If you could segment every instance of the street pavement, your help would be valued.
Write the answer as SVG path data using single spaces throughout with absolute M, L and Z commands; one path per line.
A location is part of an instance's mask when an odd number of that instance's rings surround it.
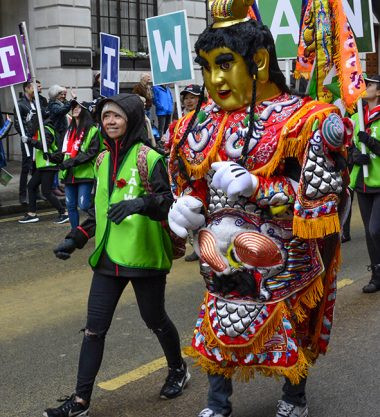
M 68 225 L 53 225 L 54 212 L 43 212 L 40 223 L 25 225 L 17 224 L 18 215 L 0 218 L 0 417 L 28 417 L 41 416 L 44 408 L 57 404 L 55 400 L 64 395 L 69 395 L 74 391 L 77 364 L 82 336 L 80 330 L 85 326 L 86 303 L 92 273 L 86 262 L 94 244 L 72 254 L 72 258 L 64 263 L 53 256 L 52 247 L 65 236 L 69 229 Z M 361 288 L 370 278 L 365 266 L 369 263 L 364 240 L 364 233 L 357 206 L 353 206 L 352 241 L 343 244 L 343 263 L 340 274 L 335 323 L 329 353 L 318 361 L 310 373 L 307 390 L 311 417 L 380 417 L 379 400 L 380 386 L 380 294 L 362 295 Z M 144 325 L 139 315 L 133 292 L 129 287 L 122 298 L 107 338 L 104 359 L 94 392 L 90 416 L 95 417 L 193 417 L 206 405 L 207 377 L 196 368 L 191 368 L 192 378 L 182 397 L 169 401 L 159 400 L 158 394 L 167 372 L 163 365 L 162 352 L 154 335 Z M 169 276 L 166 300 L 168 313 L 178 327 L 183 347 L 190 342 L 198 308 L 204 289 L 196 263 L 187 263 L 182 259 L 175 262 L 173 270 Z M 258 376 L 248 384 L 236 383 L 233 397 L 234 417 L 275 417 L 276 401 L 280 398 L 282 381 Z

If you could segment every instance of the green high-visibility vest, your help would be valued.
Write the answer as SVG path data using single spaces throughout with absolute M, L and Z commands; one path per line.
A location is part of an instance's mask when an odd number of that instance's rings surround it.
M 368 166 L 368 177 L 363 179 L 366 186 L 376 188 L 380 188 L 380 157 L 376 155 L 367 147 L 366 149 L 367 153 L 371 158 L 370 162 Z M 355 121 L 354 139 L 353 142 L 357 149 L 361 150 L 361 144 L 358 139 L 358 133 L 360 130 L 358 112 L 352 116 L 352 120 Z M 350 188 L 355 189 L 358 177 L 362 167 L 355 164 L 350 175 Z M 371 136 L 380 142 L 380 119 L 371 124 Z
M 50 167 L 54 167 L 57 165 L 47 160 L 49 159 L 45 160 L 43 156 L 44 154 L 43 150 L 36 148 L 35 159 L 36 167 L 37 169 Z M 50 132 L 54 139 L 52 143 L 48 149 L 48 153 L 56 152 L 58 149 L 56 142 L 56 133 L 54 129 L 52 127 L 48 126 L 44 126 L 44 128 L 48 130 Z M 40 130 L 38 130 L 37 141 L 41 142 Z
M 95 249 L 89 260 L 91 266 L 95 268 L 104 249 L 111 260 L 115 263 L 124 267 L 161 270 L 169 271 L 172 263 L 172 244 L 169 236 L 162 226 L 160 222 L 152 220 L 149 217 L 137 214 L 130 215 L 117 225 L 108 219 L 107 214 L 110 206 L 121 201 L 140 197 L 147 193 L 140 178 L 137 165 L 137 158 L 142 143 L 136 143 L 128 152 L 118 170 L 115 183 L 119 182 L 119 187 L 115 184 L 111 196 L 109 194 L 110 153 L 107 152 L 97 171 L 97 185 L 95 199 L 96 218 Z M 150 150 L 147 155 L 148 174 L 150 178 L 157 162 L 164 158 L 154 150 Z M 127 185 L 122 186 L 123 182 Z
M 74 179 L 94 179 L 95 177 L 94 165 L 97 158 L 94 159 L 83 164 L 76 166 L 72 168 L 72 174 Z M 80 147 L 80 152 L 87 152 L 90 145 L 92 139 L 95 135 L 99 135 L 100 143 L 102 143 L 99 131 L 96 126 L 92 126 L 87 133 Z M 68 170 L 60 170 L 59 177 L 61 180 L 65 180 L 68 174 Z M 70 159 L 70 155 L 66 154 L 65 153 L 64 160 Z

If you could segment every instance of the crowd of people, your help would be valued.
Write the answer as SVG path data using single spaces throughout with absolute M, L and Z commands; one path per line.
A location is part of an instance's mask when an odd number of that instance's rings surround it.
M 332 327 L 343 225 L 350 207 L 349 185 L 356 192 L 364 225 L 372 275 L 363 293 L 380 291 L 380 222 L 376 208 L 380 203 L 380 76 L 366 77 L 365 131 L 359 129 L 358 115 L 343 119 L 337 107 L 298 95 L 290 90 L 278 65 L 273 40 L 268 28 L 257 21 L 231 17 L 216 8 L 213 12 L 214 25 L 204 30 L 195 45 L 196 61 L 202 68 L 204 87 L 192 83 L 180 91 L 184 116 L 173 121 L 173 98 L 169 86 L 151 86 L 150 74 L 144 73 L 131 94 L 125 93 L 91 102 L 79 102 L 73 90 L 68 101 L 66 88 L 56 85 L 49 88 L 49 102 L 41 100 L 47 151 L 43 146 L 35 110 L 33 86 L 26 82 L 19 104 L 26 135 L 22 137 L 22 171 L 20 179 L 20 202 L 28 205 L 28 211 L 19 223 L 33 223 L 39 221 L 36 206 L 39 190 L 58 212 L 57 223 L 70 222 L 71 230 L 53 250 L 57 259 L 67 260 L 94 236 L 95 248 L 89 260 L 93 273 L 75 390 L 60 406 L 46 409 L 44 417 L 88 416 L 94 383 L 102 361 L 106 336 L 120 297 L 127 285 L 131 282 L 141 315 L 147 327 L 155 333 L 167 360 L 168 374 L 159 394 L 162 399 L 173 399 L 182 394 L 190 379 L 188 367 L 182 356 L 178 331 L 165 310 L 166 277 L 170 270 L 177 247 L 190 238 L 194 250 L 188 260 L 200 259 L 200 271 L 207 286 L 191 345 L 186 351 L 207 374 L 209 387 L 206 405 L 197 417 L 232 417 L 232 376 L 248 381 L 257 373 L 284 378 L 283 393 L 277 405 L 276 417 L 307 417 L 309 413 L 306 392 L 308 371 L 320 354 L 326 353 Z M 154 143 L 150 134 L 153 105 L 158 123 L 158 134 Z M 55 195 L 54 190 L 64 186 L 65 204 Z M 87 214 L 81 222 L 79 209 Z M 350 240 L 347 227 L 343 241 Z M 368 167 L 369 176 L 364 175 L 364 166 Z

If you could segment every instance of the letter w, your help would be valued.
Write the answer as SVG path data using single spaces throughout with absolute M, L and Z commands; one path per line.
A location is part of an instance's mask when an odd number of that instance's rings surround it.
M 175 35 L 175 49 L 171 40 L 165 42 L 164 50 L 163 48 L 161 36 L 159 30 L 154 30 L 153 33 L 160 69 L 161 72 L 166 72 L 168 68 L 169 60 L 169 56 L 170 56 L 177 71 L 182 69 L 182 47 L 181 30 L 181 26 L 179 25 L 174 27 Z

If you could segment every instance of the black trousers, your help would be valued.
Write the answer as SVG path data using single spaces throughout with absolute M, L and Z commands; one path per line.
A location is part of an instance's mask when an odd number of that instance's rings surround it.
M 136 297 L 141 316 L 147 325 L 156 335 L 161 345 L 170 368 L 178 368 L 182 365 L 182 361 L 179 336 L 176 328 L 165 311 L 165 297 L 166 275 L 164 274 L 148 277 L 129 278 L 123 277 L 106 276 L 95 271 L 93 278 L 88 301 L 88 314 L 85 334 L 83 340 L 80 355 L 76 390 L 76 394 L 85 401 L 90 401 L 94 383 L 102 361 L 106 334 L 111 324 L 114 312 L 120 297 L 127 284 L 131 281 Z
M 36 169 L 33 174 L 28 184 L 29 206 L 29 211 L 35 213 L 37 209 L 37 205 L 36 203 L 38 191 L 39 186 L 41 185 L 41 190 L 43 195 L 58 212 L 59 214 L 63 214 L 65 211 L 65 209 L 58 198 L 53 194 L 52 190 L 52 186 L 56 172 L 55 170 Z
M 169 127 L 171 118 L 171 115 L 164 115 L 160 116 L 157 116 L 158 122 L 158 129 L 160 136 L 160 141 L 162 136 L 162 135 L 166 132 Z
M 21 170 L 19 182 L 19 195 L 20 199 L 27 199 L 27 194 L 28 174 L 32 174 L 33 166 L 33 148 L 27 145 L 30 153 L 30 157 L 27 156 L 24 143 L 20 141 L 21 145 L 22 159 L 21 164 Z
M 357 192 L 359 207 L 365 230 L 366 240 L 370 261 L 372 265 L 380 264 L 380 193 L 365 193 Z

